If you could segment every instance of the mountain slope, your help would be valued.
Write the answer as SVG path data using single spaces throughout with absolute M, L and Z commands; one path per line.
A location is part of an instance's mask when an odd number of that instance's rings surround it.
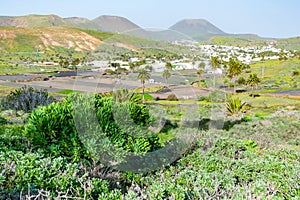
M 0 17 L 0 26 L 13 27 L 21 27 L 25 28 L 30 27 L 43 27 L 58 26 L 62 26 L 66 25 L 66 22 L 61 17 L 54 15 L 26 15 L 28 16 L 11 17 L 3 16 L 5 17 Z
M 0 51 L 7 52 L 32 51 L 37 49 L 44 50 L 49 50 L 57 48 L 74 49 L 75 51 L 79 51 L 88 50 L 86 51 L 94 50 L 103 42 L 99 39 L 85 32 L 77 29 L 64 27 L 54 27 L 32 28 L 8 28 L 0 27 Z
M 91 21 L 98 26 L 98 30 L 106 32 L 127 32 L 132 30 L 141 29 L 140 27 L 127 19 L 122 17 L 114 16 L 103 15 Z
M 85 29 L 94 30 L 98 30 L 98 28 L 97 24 L 90 20 L 85 18 L 75 17 L 69 17 L 71 18 L 66 18 L 62 19 L 65 21 L 66 26 L 78 28 Z
M 277 46 L 281 48 L 284 48 L 290 50 L 295 50 L 300 51 L 300 37 L 291 37 L 293 38 L 289 38 L 281 39 L 277 40 Z
M 71 49 L 77 51 L 92 51 L 97 49 L 101 46 L 114 46 L 137 52 L 146 50 L 150 48 L 157 49 L 165 49 L 171 46 L 170 44 L 157 41 L 149 40 L 144 39 L 122 34 L 116 34 L 105 32 L 101 32 L 93 30 L 85 30 L 76 28 L 62 27 L 50 27 L 28 28 L 20 28 L 0 27 L 0 52 L 20 52 L 35 51 L 36 49 L 43 50 L 50 50 Z
M 178 22 L 169 28 L 171 30 L 179 32 L 188 36 L 194 39 L 198 39 L 202 40 L 203 39 L 207 39 L 212 36 L 217 35 L 225 35 L 227 34 L 206 20 L 202 19 L 186 19 Z
M 249 39 L 258 39 L 260 38 L 250 34 L 238 34 L 240 35 L 227 34 L 206 20 L 202 19 L 186 19 L 178 22 L 166 30 L 156 31 L 143 29 L 134 23 L 123 17 L 106 15 L 100 16 L 93 20 L 88 20 L 90 19 L 76 17 L 64 18 L 54 15 L 28 15 L 26 16 L 19 16 L 15 17 L 5 16 L 0 16 L 0 26 L 9 27 L 20 27 L 24 28 L 43 27 L 57 27 L 61 26 L 100 31 L 105 32 L 120 33 L 153 40 L 164 41 L 186 40 L 189 39 L 200 41 L 207 40 L 214 36 L 222 36 Z

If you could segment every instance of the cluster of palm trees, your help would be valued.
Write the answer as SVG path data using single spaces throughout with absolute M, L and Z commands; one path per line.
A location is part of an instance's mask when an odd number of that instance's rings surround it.
M 152 67 L 146 66 L 138 71 L 138 78 L 141 82 L 142 88 L 142 99 L 143 103 L 145 101 L 144 97 L 145 89 L 145 83 L 150 79 L 151 75 L 150 71 L 152 70 Z M 164 79 L 166 84 L 167 84 L 168 80 L 171 76 L 172 75 L 170 71 L 171 71 L 173 67 L 171 63 L 167 62 L 166 65 L 166 69 L 163 71 L 162 76 Z
M 215 57 L 211 57 L 210 64 L 213 70 L 215 70 L 219 68 L 222 64 L 225 65 L 227 73 L 227 77 L 231 79 L 232 80 L 234 84 L 233 93 L 236 94 L 236 84 L 238 76 L 242 73 L 245 66 L 244 64 L 237 60 L 232 58 L 230 58 L 229 62 L 225 63 L 222 62 L 219 58 Z M 147 67 L 143 68 L 138 71 L 138 78 L 141 82 L 142 90 L 142 100 L 144 103 L 145 99 L 144 97 L 145 91 L 145 83 L 150 79 L 151 75 L 150 70 L 151 72 L 151 68 Z M 260 80 L 257 75 L 258 74 L 252 73 L 246 81 L 246 84 L 250 86 L 252 91 L 252 97 L 254 97 L 254 87 L 258 85 L 260 81 Z M 163 71 L 162 76 L 164 79 L 166 84 L 171 76 L 172 65 L 169 63 L 166 64 L 166 69 Z M 206 63 L 202 62 L 199 64 L 199 68 L 196 72 L 196 73 L 201 81 L 202 77 L 205 67 L 205 64 Z M 214 84 L 215 82 L 215 73 L 214 75 Z
M 238 76 L 242 73 L 244 68 L 245 68 L 245 65 L 239 61 L 233 58 L 229 58 L 229 62 L 224 62 L 220 59 L 217 57 L 212 56 L 210 60 L 210 64 L 213 71 L 217 69 L 223 64 L 225 70 L 226 68 L 227 77 L 232 81 L 234 86 L 233 89 L 233 93 L 236 94 L 236 84 Z M 250 86 L 252 89 L 252 97 L 254 97 L 254 87 L 258 85 L 260 81 L 260 80 L 257 76 L 257 74 L 250 74 L 249 78 L 246 80 L 246 84 Z M 201 80 L 204 72 L 205 64 L 204 62 L 201 62 L 196 73 L 200 80 Z M 214 88 L 215 86 L 215 79 L 216 77 L 214 72 L 214 74 Z

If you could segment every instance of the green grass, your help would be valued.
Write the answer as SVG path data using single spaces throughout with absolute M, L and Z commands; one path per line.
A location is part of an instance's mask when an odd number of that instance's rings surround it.
M 147 93 L 144 94 L 144 98 L 144 99 L 148 101 L 148 100 L 152 100 L 155 98 L 153 96 Z M 135 94 L 134 93 L 133 98 L 142 99 L 143 94 L 142 96 L 142 94 Z
M 113 35 L 115 34 L 106 32 L 101 32 L 93 30 L 88 30 L 80 29 L 76 29 L 82 31 L 98 39 L 103 41 L 104 40 L 108 39 L 115 36 Z
M 265 116 L 270 115 L 279 109 L 284 109 L 288 106 L 300 107 L 300 100 L 296 99 L 280 97 L 265 96 L 261 96 L 253 98 L 248 95 L 244 94 L 242 95 L 238 95 L 241 99 L 243 101 L 247 102 L 251 105 L 251 109 L 246 112 L 251 113 L 253 114 L 258 113 Z
M 267 60 L 263 62 L 260 62 L 254 63 L 250 65 L 250 69 L 251 73 L 256 73 L 261 80 L 261 83 L 258 85 L 266 90 L 279 88 L 282 89 L 288 89 L 299 88 L 300 86 L 300 76 L 292 76 L 292 72 L 295 71 L 299 71 L 300 59 L 296 58 L 292 58 L 285 61 L 273 60 Z M 249 78 L 250 73 L 246 73 L 246 71 L 240 75 L 246 79 Z
M 57 71 L 69 71 L 68 69 L 59 67 L 60 66 L 47 66 L 29 65 L 19 65 L 4 63 L 0 63 L 0 75 L 12 75 L 19 74 L 38 73 L 47 73 Z
M 10 92 L 14 90 L 15 88 L 7 86 L 0 85 L 0 97 L 2 97 L 7 96 Z
M 73 90 L 65 89 L 66 90 L 61 90 L 55 93 L 59 94 L 68 95 L 72 93 L 82 93 L 82 91 Z
M 278 40 L 278 44 L 277 45 L 278 47 L 290 50 L 300 50 L 300 37 L 296 37 L 292 38 L 282 39 Z
M 295 58 L 284 61 L 274 60 L 267 60 L 263 62 L 258 62 L 250 65 L 250 69 L 252 72 L 253 73 L 257 73 L 260 77 L 262 76 L 263 68 L 264 66 L 264 77 L 269 78 L 276 78 L 286 76 L 291 76 L 293 70 L 299 70 L 300 60 L 296 58 Z
M 251 46 L 262 46 L 266 43 L 265 42 L 264 40 L 250 39 L 239 38 L 229 37 L 220 37 L 217 36 L 210 38 L 208 41 L 200 42 L 200 44 L 208 44 L 217 45 L 234 46 L 244 47 Z

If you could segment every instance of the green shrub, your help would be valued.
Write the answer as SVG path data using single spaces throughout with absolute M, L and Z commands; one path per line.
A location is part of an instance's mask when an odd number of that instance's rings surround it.
M 295 70 L 292 72 L 292 76 L 299 76 L 300 72 Z
M 172 101 L 178 101 L 178 99 L 176 95 L 174 94 L 170 94 L 167 98 L 167 100 Z
M 25 152 L 28 147 L 27 146 L 28 141 L 26 137 L 23 134 L 23 126 L 9 125 L 0 125 L 0 151 L 15 150 L 19 151 L 23 151 Z
M 217 196 L 221 199 L 245 199 L 250 198 L 281 199 L 297 199 L 300 193 L 299 186 L 299 178 L 297 175 L 299 167 L 299 153 L 295 151 L 268 151 L 258 152 L 259 149 L 253 140 L 239 140 L 231 138 L 221 138 L 216 140 L 212 146 L 208 151 L 204 151 L 203 148 L 197 148 L 194 152 L 179 160 L 176 164 L 140 179 L 135 188 L 140 188 L 142 196 L 138 191 L 131 189 L 124 196 L 128 198 L 139 199 L 143 198 L 148 199 L 213 199 Z
M 146 129 L 150 122 L 150 117 L 149 112 L 144 106 L 130 102 L 122 103 L 113 102 L 112 98 L 108 97 L 101 98 L 99 95 L 84 96 L 79 94 L 73 94 L 67 98 L 65 102 L 55 103 L 37 109 L 32 112 L 28 119 L 28 123 L 25 129 L 25 134 L 27 135 L 35 149 L 43 149 L 48 154 L 56 156 L 64 156 L 76 161 L 82 158 L 88 159 L 92 156 L 101 155 L 100 150 L 103 153 L 115 153 L 108 150 L 114 146 L 122 149 L 127 152 L 144 153 L 158 148 L 158 136 Z M 110 145 L 104 148 L 103 146 L 107 145 L 106 140 L 109 139 Z
M 241 85 L 245 85 L 246 83 L 246 81 L 244 77 L 239 77 L 237 81 L 238 84 Z
M 0 178 L 0 190 L 1 188 L 0 197 L 2 199 L 7 199 L 17 195 L 18 200 L 24 190 L 25 194 L 36 195 L 38 194 L 38 190 L 48 191 L 47 199 L 53 199 L 59 196 L 58 192 L 65 194 L 70 197 L 75 198 L 97 199 L 99 197 L 115 197 L 112 199 L 120 199 L 121 194 L 119 190 L 110 190 L 108 182 L 99 178 L 90 177 L 86 172 L 82 171 L 80 164 L 74 163 L 70 163 L 65 159 L 61 157 L 55 158 L 45 157 L 37 153 L 24 153 L 17 151 L 9 151 L 5 152 L 0 152 L 0 168 L 3 169 Z M 83 169 L 86 171 L 89 169 L 85 168 Z
M 210 92 L 208 97 L 209 101 L 209 102 L 220 103 L 225 102 L 227 98 L 227 94 L 225 92 L 221 91 L 219 91 L 215 90 L 215 91 Z
M 32 112 L 28 119 L 28 123 L 25 129 L 25 134 L 31 141 L 31 143 L 35 149 L 41 148 L 45 150 L 45 153 L 55 156 L 65 156 L 70 158 L 75 161 L 77 161 L 86 154 L 78 137 L 72 113 L 73 109 L 71 104 L 60 102 L 58 103 L 53 103 L 43 107 L 38 108 Z
M 229 115 L 233 115 L 242 113 L 246 112 L 248 105 L 246 102 L 242 102 L 238 97 L 231 96 L 233 97 L 228 98 L 227 103 L 226 101 L 226 106 L 227 112 Z
M 252 118 L 249 116 L 245 116 L 241 118 L 242 123 L 243 122 L 247 122 L 252 121 Z
M 50 104 L 53 100 L 53 98 L 48 94 L 47 90 L 43 89 L 38 90 L 31 87 L 28 88 L 25 86 L 21 88 L 11 92 L 10 93 L 3 101 L 2 104 L 5 109 L 22 110 L 26 112 L 30 112 L 32 111 L 39 106 L 42 106 Z
M 151 122 L 149 111 L 142 105 L 131 102 L 118 103 L 114 103 L 111 98 L 97 98 L 96 104 L 97 112 L 97 117 L 102 130 L 109 136 L 113 143 L 117 144 L 117 146 L 124 148 L 132 152 L 144 152 L 151 151 L 158 147 L 158 136 L 145 129 Z
M 0 118 L 0 125 L 5 124 L 9 123 L 8 122 L 7 120 L 1 117 Z

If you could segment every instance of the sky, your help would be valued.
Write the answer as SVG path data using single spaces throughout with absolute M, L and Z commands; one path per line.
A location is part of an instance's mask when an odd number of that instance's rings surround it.
M 30 14 L 55 14 L 64 17 L 84 17 L 89 19 L 93 19 L 101 15 L 115 15 L 124 17 L 144 28 L 166 29 L 182 19 L 205 19 L 227 33 L 253 33 L 263 37 L 282 38 L 300 36 L 300 0 L 82 0 L 0 0 L 0 16 L 20 16 Z

